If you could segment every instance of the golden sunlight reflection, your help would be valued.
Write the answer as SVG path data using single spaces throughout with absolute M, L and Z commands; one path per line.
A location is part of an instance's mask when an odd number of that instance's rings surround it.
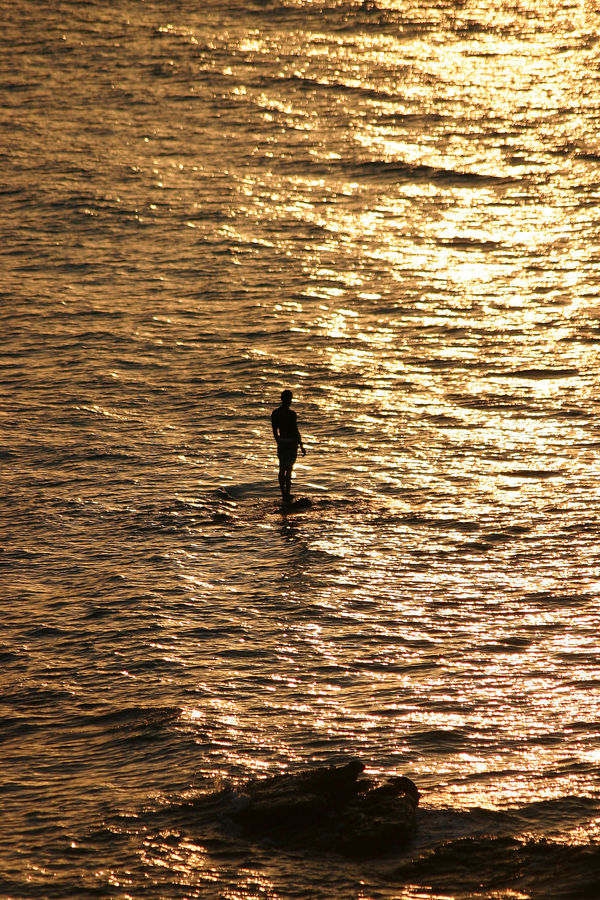
M 302 762 L 307 740 L 327 746 L 379 749 L 395 734 L 395 753 L 427 789 L 431 805 L 498 807 L 525 805 L 532 793 L 546 800 L 588 789 L 589 773 L 566 768 L 545 782 L 538 773 L 555 765 L 555 750 L 547 737 L 570 721 L 595 717 L 594 702 L 584 687 L 555 690 L 564 658 L 591 651 L 596 638 L 569 631 L 563 610 L 523 606 L 523 597 L 550 594 L 557 579 L 551 551 L 539 559 L 529 550 L 542 535 L 556 549 L 565 538 L 537 513 L 552 497 L 576 518 L 580 491 L 587 499 L 599 496 L 597 462 L 583 427 L 595 397 L 595 357 L 595 344 L 573 338 L 596 317 L 585 279 L 587 208 L 574 208 L 565 175 L 583 165 L 561 152 L 588 122 L 572 101 L 571 53 L 557 54 L 550 29 L 535 46 L 510 34 L 512 10 L 480 8 L 482 17 L 507 27 L 470 38 L 431 42 L 414 35 L 313 33 L 307 51 L 277 58 L 278 90 L 232 78 L 231 98 L 242 108 L 257 108 L 260 124 L 251 157 L 229 172 L 238 213 L 219 225 L 219 235 L 250 282 L 263 267 L 281 258 L 295 277 L 291 288 L 261 303 L 273 318 L 243 357 L 265 367 L 282 352 L 270 328 L 284 325 L 303 361 L 294 360 L 294 375 L 310 399 L 310 371 L 320 371 L 309 428 L 316 453 L 297 465 L 297 477 L 335 485 L 339 493 L 361 494 L 369 512 L 287 524 L 285 532 L 301 582 L 311 583 L 311 559 L 327 559 L 336 574 L 320 576 L 310 602 L 322 620 L 284 625 L 257 704 L 251 701 L 255 663 L 244 655 L 252 640 L 223 640 L 221 649 L 232 658 L 202 681 L 205 700 L 182 709 L 182 727 L 211 734 L 210 771 L 264 773 Z M 179 564 L 178 578 L 198 603 L 217 596 L 240 603 L 257 573 L 234 585 L 214 554 L 196 552 L 171 558 Z M 237 49 L 244 58 L 269 55 L 271 35 L 254 30 L 239 38 Z M 305 596 L 292 578 L 277 589 L 292 608 L 304 609 Z M 272 885 L 249 872 L 247 884 L 231 890 L 231 898 L 251 889 L 270 897 Z M 155 174 L 169 189 L 184 171 L 165 164 Z M 578 758 L 590 768 L 598 764 L 598 753 L 582 741 Z M 450 134 L 447 121 L 459 105 L 464 111 L 463 129 Z M 171 659 L 190 666 L 196 649 L 193 641 Z M 266 543 L 279 532 L 268 518 L 256 525 Z M 360 115 L 347 116 L 345 103 L 359 89 Z M 440 87 L 433 107 L 423 93 L 424 78 Z M 253 623 L 261 614 L 262 598 L 242 612 Z M 512 116 L 513 133 L 484 126 Z M 318 96 L 333 97 L 341 85 L 343 98 L 320 108 Z M 398 91 L 397 58 L 408 59 Z M 583 11 L 571 11 L 580 28 L 589 27 Z M 538 130 L 523 137 L 528 120 L 540 120 Z M 450 744 L 441 754 L 434 740 L 441 733 Z M 181 866 L 196 864 L 191 843 Z M 358 58 L 356 71 L 346 69 L 348 53 Z M 260 465 L 262 448 L 245 458 Z M 325 60 L 333 66 L 327 73 L 314 71 Z M 509 771 L 501 780 L 489 776 L 495 769 Z
M 147 841 L 143 850 L 142 857 L 149 866 L 167 870 L 176 873 L 181 886 L 196 887 L 203 885 L 214 885 L 221 880 L 221 874 L 217 862 L 212 860 L 208 851 L 200 844 L 189 838 L 182 837 L 178 832 L 164 831 L 156 838 Z
M 426 896 L 427 890 L 391 880 L 397 857 L 442 880 L 454 852 L 464 874 L 464 850 L 481 837 L 497 896 L 518 895 L 524 856 L 518 829 L 552 854 L 551 841 L 577 844 L 568 878 L 599 842 L 600 597 L 600 356 L 598 0 L 455 0 L 309 0 L 112 4 L 15 2 L 23 15 L 5 16 L 9 53 L 3 117 L 16 133 L 4 162 L 9 189 L 0 189 L 9 266 L 2 273 L 3 444 L 0 453 L 7 497 L 0 560 L 17 602 L 5 604 L 2 635 L 4 792 L 2 859 L 13 893 L 169 897 L 248 899 Z M 418 837 L 386 863 L 305 852 L 295 832 L 289 849 L 251 834 L 253 780 L 345 760 L 360 756 L 369 775 L 410 777 L 422 795 Z M 306 450 L 299 457 L 293 412 L 270 413 L 289 386 Z M 334 804 L 330 830 L 339 833 L 344 816 Z
M 222 895 L 223 900 L 248 900 L 249 897 L 256 897 L 265 898 L 265 900 L 277 900 L 281 896 L 272 879 L 268 878 L 264 873 L 257 869 L 243 868 L 239 870 L 237 878 L 239 882 L 239 886 L 229 886 L 223 889 Z

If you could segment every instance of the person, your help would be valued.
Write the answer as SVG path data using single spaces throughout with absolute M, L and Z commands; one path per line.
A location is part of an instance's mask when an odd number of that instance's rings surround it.
M 281 405 L 274 410 L 271 415 L 271 420 L 274 438 L 277 444 L 277 451 L 279 463 L 279 483 L 282 495 L 282 501 L 286 503 L 290 502 L 292 470 L 297 457 L 298 445 L 304 457 L 306 453 L 297 424 L 297 416 L 295 411 L 291 409 L 293 396 L 291 390 L 284 390 L 281 394 Z

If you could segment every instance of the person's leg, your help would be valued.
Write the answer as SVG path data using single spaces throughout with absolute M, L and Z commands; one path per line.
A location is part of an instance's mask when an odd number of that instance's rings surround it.
M 278 451 L 279 463 L 279 481 L 282 497 L 284 503 L 290 500 L 291 491 L 292 471 L 296 458 L 296 452 L 287 453 L 283 452 L 280 447 Z
M 279 471 L 279 476 L 278 474 L 280 489 L 281 489 L 282 499 L 285 499 L 286 493 L 286 471 L 285 464 L 280 460 Z
M 286 467 L 285 476 L 285 491 L 286 499 L 290 500 L 289 499 L 291 494 L 291 486 L 292 474 L 293 462 Z

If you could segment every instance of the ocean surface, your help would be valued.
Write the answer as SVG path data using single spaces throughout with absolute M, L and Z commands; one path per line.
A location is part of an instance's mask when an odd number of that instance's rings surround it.
M 93 2 L 15 0 L 4 7 L 0 89 L 0 408 L 2 492 L 0 542 L 0 896 L 4 898 L 201 898 L 205 900 L 425 900 L 429 898 L 596 898 L 600 897 L 600 7 L 598 0 L 240 0 Z M 417 835 L 402 851 L 365 862 L 244 839 L 231 820 L 241 781 L 359 756 L 372 776 L 408 775 L 421 791 Z M 281 510 L 270 412 L 290 387 L 307 453 L 295 466 L 293 493 L 312 502 L 305 510 Z

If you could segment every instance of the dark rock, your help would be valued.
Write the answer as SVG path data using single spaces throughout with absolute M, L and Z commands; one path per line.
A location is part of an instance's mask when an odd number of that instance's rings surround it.
M 365 765 L 353 758 L 347 765 L 316 768 L 296 774 L 288 774 L 248 782 L 241 788 L 246 802 L 236 815 L 247 836 L 267 837 L 279 843 L 334 851 L 353 856 L 379 855 L 401 848 L 413 835 L 416 829 L 416 811 L 419 795 L 416 785 L 406 777 L 393 777 L 382 783 L 360 777 Z
M 310 509 L 313 505 L 309 497 L 301 497 L 296 499 L 290 499 L 282 502 L 282 511 L 287 512 L 300 511 Z

